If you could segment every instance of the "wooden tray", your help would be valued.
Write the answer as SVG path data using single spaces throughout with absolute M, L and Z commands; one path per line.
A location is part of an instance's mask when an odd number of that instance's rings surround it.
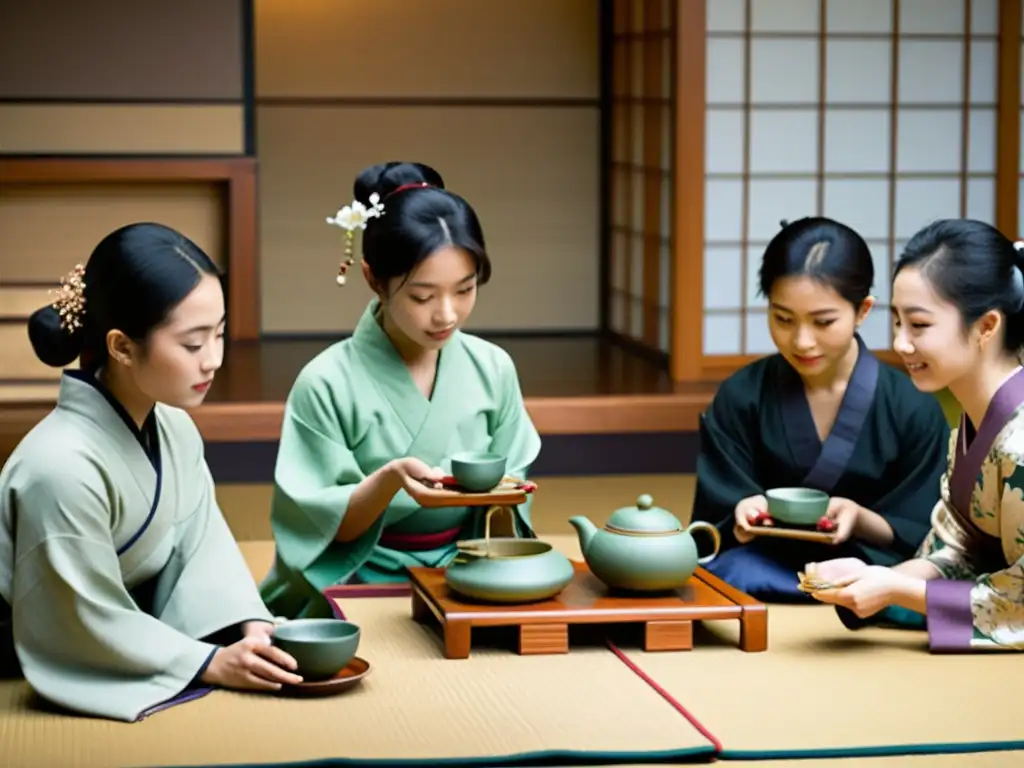
M 814 530 L 782 527 L 777 524 L 773 526 L 752 526 L 749 532 L 752 536 L 771 537 L 831 544 L 834 538 L 834 533 Z
M 493 505 L 514 506 L 525 503 L 529 494 L 536 490 L 536 484 L 531 482 L 525 483 L 515 478 L 506 477 L 500 485 L 488 492 L 478 493 L 464 491 L 453 485 L 438 489 L 431 488 L 425 485 L 410 494 L 422 508 L 435 508 L 457 506 L 489 506 Z
M 470 656 L 472 628 L 476 627 L 515 626 L 519 628 L 518 654 L 522 655 L 567 653 L 569 649 L 568 628 L 570 624 L 644 624 L 644 651 L 681 651 L 693 648 L 692 623 L 701 620 L 739 619 L 741 627 L 739 647 L 748 653 L 767 650 L 767 607 L 700 568 L 685 586 L 664 596 L 620 596 L 613 594 L 592 574 L 584 563 L 574 561 L 575 577 L 561 593 L 551 600 L 523 605 L 502 605 L 473 603 L 450 591 L 446 583 L 443 569 L 416 567 L 409 568 L 412 591 L 412 612 L 414 620 L 424 623 L 434 620 L 440 623 L 443 632 L 445 656 L 450 659 L 464 659 Z

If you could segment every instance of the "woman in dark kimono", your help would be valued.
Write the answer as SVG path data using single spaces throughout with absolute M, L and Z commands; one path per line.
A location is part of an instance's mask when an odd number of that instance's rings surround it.
M 708 411 L 702 415 L 693 519 L 714 523 L 722 535 L 721 555 L 706 566 L 712 573 L 759 600 L 783 602 L 809 599 L 798 588 L 797 572 L 807 563 L 843 556 L 856 557 L 870 564 L 890 565 L 914 554 L 929 530 L 929 515 L 939 496 L 939 479 L 945 468 L 949 425 L 935 396 L 918 391 L 905 374 L 877 360 L 856 332 L 872 308 L 873 263 L 867 243 L 851 228 L 827 218 L 813 217 L 786 224 L 766 248 L 760 272 L 760 291 L 769 301 L 769 328 L 778 353 L 750 363 L 722 383 Z M 764 493 L 767 489 L 794 486 L 822 490 L 831 497 L 824 525 L 835 533 L 832 544 L 753 535 L 754 525 L 771 525 Z

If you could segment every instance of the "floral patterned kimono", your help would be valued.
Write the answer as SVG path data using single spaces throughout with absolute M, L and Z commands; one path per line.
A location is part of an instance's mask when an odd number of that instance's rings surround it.
M 951 435 L 949 468 L 941 481 L 941 497 L 932 514 L 932 527 L 918 554 L 939 568 L 942 578 L 927 582 L 927 624 L 931 651 L 958 652 L 981 650 L 1024 650 L 1024 370 L 1019 370 L 999 388 L 976 433 L 965 415 Z

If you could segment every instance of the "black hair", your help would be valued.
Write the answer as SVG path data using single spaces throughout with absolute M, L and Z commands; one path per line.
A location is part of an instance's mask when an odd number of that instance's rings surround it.
M 806 217 L 791 223 L 784 221 L 780 222 L 782 228 L 769 243 L 764 253 L 759 273 L 760 293 L 767 298 L 775 282 L 785 277 L 805 275 L 831 288 L 858 310 L 870 294 L 874 279 L 874 265 L 868 245 L 858 233 L 848 226 L 827 217 Z
M 917 268 L 939 297 L 957 307 L 962 317 L 965 330 L 988 311 L 997 310 L 1005 315 L 1004 350 L 1015 353 L 1024 346 L 1024 273 L 1024 258 L 1013 242 L 992 225 L 972 219 L 944 219 L 933 222 L 916 233 L 907 244 L 895 267 L 894 278 L 901 270 L 911 267 Z
M 218 267 L 195 243 L 173 229 L 157 223 L 136 223 L 115 230 L 102 239 L 90 255 L 82 276 L 84 305 L 80 318 L 81 328 L 63 329 L 58 311 L 51 305 L 36 310 L 29 319 L 28 334 L 35 353 L 42 362 L 52 367 L 66 367 L 79 357 L 83 371 L 94 372 L 106 363 L 108 356 L 106 337 L 111 330 L 119 330 L 133 340 L 143 345 L 151 332 L 165 322 L 170 313 L 197 285 L 204 274 L 219 275 Z
M 371 195 L 377 194 L 384 206 L 383 215 L 369 220 L 362 236 L 363 256 L 379 286 L 384 289 L 392 278 L 408 276 L 418 264 L 442 247 L 451 246 L 467 252 L 474 261 L 478 284 L 485 284 L 491 277 L 491 266 L 481 226 L 474 210 L 464 198 L 445 189 L 444 182 L 439 173 L 427 165 L 413 162 L 388 162 L 371 166 L 360 173 L 354 183 L 355 199 L 369 207 Z

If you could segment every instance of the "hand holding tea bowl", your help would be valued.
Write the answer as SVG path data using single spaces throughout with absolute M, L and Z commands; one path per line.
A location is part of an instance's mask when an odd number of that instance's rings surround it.
M 285 621 L 275 626 L 271 635 L 272 644 L 292 656 L 297 664 L 296 674 L 300 675 L 305 683 L 331 679 L 351 662 L 359 647 L 361 636 L 360 627 L 352 622 L 335 619 L 296 619 Z
M 505 476 L 507 461 L 506 457 L 494 453 L 479 451 L 467 451 L 455 454 L 450 457 L 452 475 L 459 486 L 471 492 L 480 493 L 487 492 L 500 485 Z

